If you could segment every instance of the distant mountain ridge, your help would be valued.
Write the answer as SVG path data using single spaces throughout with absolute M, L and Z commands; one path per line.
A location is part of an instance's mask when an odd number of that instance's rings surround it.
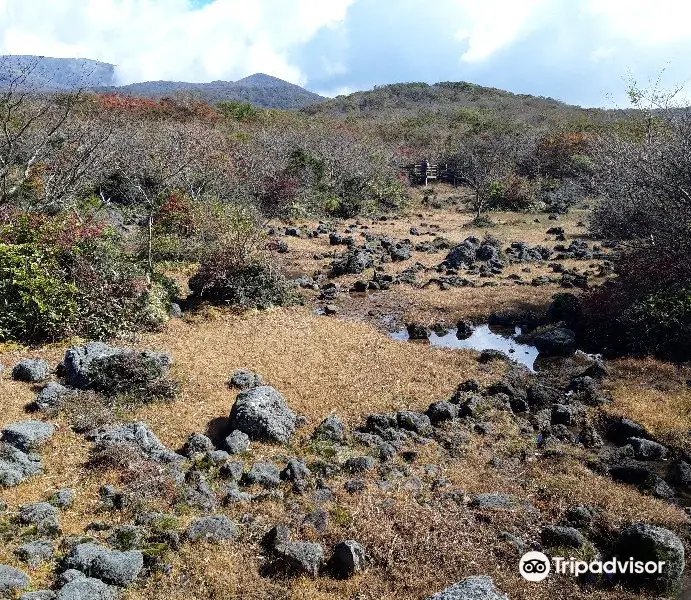
M 232 101 L 249 102 L 262 108 L 299 109 L 325 100 L 325 98 L 294 84 L 266 74 L 258 73 L 236 81 L 216 81 L 205 83 L 197 83 L 166 81 L 150 81 L 118 86 L 115 80 L 115 65 L 87 59 L 74 59 L 54 58 L 24 55 L 0 55 L 0 88 L 6 79 L 18 75 L 24 69 L 31 69 L 26 85 L 44 91 L 64 91 L 81 87 L 104 93 L 111 92 L 155 99 L 178 94 L 190 94 L 213 104 L 222 101 Z
M 4 84 L 6 80 L 19 76 L 24 72 L 28 72 L 26 84 L 31 88 L 49 91 L 61 91 L 84 87 L 111 86 L 115 84 L 115 65 L 89 59 L 77 58 L 56 58 L 27 55 L 0 55 L 0 87 Z

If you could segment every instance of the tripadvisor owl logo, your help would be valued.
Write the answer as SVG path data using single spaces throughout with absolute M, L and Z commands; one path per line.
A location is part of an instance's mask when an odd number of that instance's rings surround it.
M 523 578 L 529 581 L 536 582 L 543 581 L 549 575 L 551 568 L 551 564 L 549 558 L 541 552 L 535 551 L 531 551 L 522 556 L 519 563 L 519 571 Z
M 649 561 L 645 562 L 634 558 L 622 559 L 616 556 L 607 561 L 597 560 L 588 562 L 571 557 L 567 558 L 556 556 L 551 559 L 541 552 L 532 551 L 523 555 L 519 562 L 519 571 L 523 578 L 532 582 L 540 582 L 547 578 L 552 570 L 552 563 L 554 563 L 554 574 L 567 575 L 578 577 L 589 573 L 611 577 L 618 574 L 625 575 L 649 575 L 660 574 L 664 572 L 665 561 Z

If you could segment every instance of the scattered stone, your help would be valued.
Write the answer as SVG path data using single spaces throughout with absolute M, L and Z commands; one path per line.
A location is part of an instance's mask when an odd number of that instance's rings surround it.
M 203 454 L 214 450 L 214 445 L 210 438 L 200 433 L 191 433 L 187 439 L 184 449 L 184 455 L 190 458 L 194 457 L 197 454 Z
M 58 512 L 56 508 L 50 504 L 44 502 L 24 504 L 20 506 L 18 516 L 19 522 L 26 525 L 30 524 L 36 526 L 38 534 L 53 537 L 59 535 L 60 529 L 58 518 Z
M 51 590 L 37 590 L 39 591 L 28 592 L 20 596 L 19 600 L 56 600 L 56 594 Z
M 50 423 L 40 421 L 28 420 L 7 425 L 0 433 L 2 441 L 15 447 L 24 452 L 30 452 L 38 448 L 49 439 L 52 437 L 55 431 L 55 426 Z
M 0 564 L 0 593 L 9 596 L 25 589 L 29 586 L 30 581 L 28 575 L 22 571 L 10 566 Z
M 329 514 L 324 508 L 319 508 L 308 514 L 303 521 L 303 525 L 312 527 L 318 533 L 322 534 L 326 533 L 328 526 Z
M 295 414 L 288 406 L 283 396 L 271 386 L 260 386 L 255 388 L 241 392 L 238 396 L 230 414 L 231 428 L 242 431 L 254 439 L 287 443 L 295 433 L 297 424 L 297 418 Z
M 575 528 L 568 526 L 549 525 L 544 527 L 541 533 L 541 540 L 544 545 L 549 548 L 559 548 L 563 547 L 572 548 L 581 548 L 587 544 L 587 539 Z
M 457 323 L 456 333 L 456 337 L 460 340 L 468 339 L 473 334 L 474 328 L 471 322 L 462 320 Z
M 268 489 L 278 487 L 281 481 L 279 469 L 274 464 L 265 462 L 256 462 L 245 476 L 245 483 L 248 485 L 252 485 L 256 484 Z
M 354 494 L 366 490 L 366 482 L 361 479 L 352 479 L 347 481 L 344 485 L 344 489 L 350 494 Z
M 684 547 L 680 539 L 671 530 L 642 523 L 636 523 L 624 530 L 615 541 L 615 554 L 623 560 L 628 560 L 630 556 L 635 560 L 646 562 L 650 561 L 654 562 L 665 561 L 662 574 L 626 575 L 624 581 L 635 584 L 643 584 L 663 593 L 668 593 L 676 591 L 680 584 L 685 565 L 684 554 Z
M 239 481 L 242 477 L 244 470 L 244 464 L 240 461 L 231 461 L 226 463 L 222 466 L 220 470 L 220 474 L 222 477 L 236 481 Z
M 593 513 L 586 507 L 578 505 L 569 508 L 564 518 L 564 522 L 566 525 L 580 529 L 587 529 L 591 526 L 593 518 Z
M 177 318 L 179 319 L 183 317 L 183 311 L 178 303 L 172 302 L 169 307 L 168 312 L 168 316 L 172 319 Z
M 336 443 L 341 442 L 345 439 L 345 426 L 339 415 L 330 415 L 322 421 L 313 434 L 313 438 L 336 442 Z
M 432 424 L 437 424 L 444 421 L 452 420 L 458 416 L 458 406 L 448 401 L 443 400 L 432 403 L 427 410 L 426 413 Z
M 70 394 L 71 392 L 68 388 L 56 382 L 48 382 L 45 386 L 39 393 L 36 398 L 35 403 L 37 409 L 44 412 L 57 411 L 60 407 L 62 398 Z
M 367 560 L 365 548 L 355 540 L 346 540 L 336 545 L 333 551 L 332 557 L 330 561 L 330 567 L 335 576 L 339 578 L 349 578 L 362 571 L 367 567 Z
M 186 536 L 190 541 L 194 542 L 202 540 L 213 542 L 217 542 L 236 539 L 238 535 L 238 529 L 236 523 L 223 514 L 197 518 L 192 522 L 187 530 Z
M 353 457 L 346 460 L 344 464 L 344 469 L 352 473 L 359 473 L 373 470 L 376 465 L 374 458 L 370 456 L 360 456 L 358 457 Z
M 264 382 L 262 376 L 247 369 L 239 369 L 234 372 L 229 381 L 229 385 L 240 389 L 245 390 L 264 385 Z
M 317 543 L 298 541 L 286 541 L 276 545 L 275 551 L 285 568 L 290 572 L 298 574 L 305 574 L 310 576 L 316 578 L 324 564 L 324 554 L 323 547 Z
M 89 437 L 95 444 L 97 448 L 121 445 L 128 445 L 136 448 L 149 459 L 157 462 L 174 463 L 184 461 L 183 457 L 164 446 L 145 422 L 136 422 L 103 427 L 92 433 Z
M 65 568 L 79 570 L 86 575 L 100 580 L 105 583 L 123 587 L 130 585 L 137 578 L 143 567 L 143 554 L 138 551 L 127 551 L 123 552 L 110 550 L 99 544 L 89 542 L 76 545 L 65 561 Z
M 533 343 L 540 353 L 546 356 L 568 356 L 574 354 L 576 350 L 576 343 L 575 334 L 572 330 L 562 327 L 557 327 L 541 333 L 535 336 Z
M 492 578 L 486 575 L 469 577 L 460 582 L 455 584 L 436 594 L 427 598 L 427 600 L 509 600 L 507 595 L 499 592 L 495 587 Z
M 48 540 L 39 540 L 28 542 L 22 545 L 16 550 L 16 554 L 20 560 L 24 561 L 32 568 L 36 568 L 52 558 L 54 553 L 54 547 L 52 542 Z
M 92 367 L 101 369 L 112 360 L 119 360 L 122 354 L 133 352 L 122 348 L 113 347 L 101 342 L 91 342 L 83 346 L 74 347 L 67 350 L 63 363 L 66 381 L 68 386 L 78 389 L 87 389 L 94 385 Z M 168 369 L 172 361 L 170 355 L 149 351 L 145 351 L 140 354 L 152 368 L 150 369 L 152 380 L 160 378 Z
M 406 325 L 406 329 L 410 340 L 428 340 L 431 332 L 429 328 L 422 324 L 414 323 L 410 323 Z
M 642 425 L 626 418 L 622 418 L 611 422 L 607 430 L 607 438 L 619 446 L 625 445 L 628 439 L 632 437 L 646 439 L 650 439 L 650 435 Z
M 396 413 L 397 424 L 400 428 L 417 433 L 421 435 L 427 434 L 431 429 L 431 423 L 430 418 L 426 415 L 412 411 L 406 410 L 401 410 Z
M 49 363 L 45 359 L 33 358 L 24 359 L 14 366 L 12 372 L 12 377 L 14 380 L 32 383 L 38 383 L 48 378 L 49 374 Z
M 239 430 L 234 430 L 224 439 L 224 446 L 229 454 L 234 455 L 243 453 L 248 451 L 250 447 L 250 439 L 248 435 Z
M 102 581 L 98 579 L 89 577 L 82 577 L 73 580 L 67 583 L 57 592 L 56 600 L 116 600 L 118 595 L 115 589 L 107 585 Z
M 676 485 L 687 490 L 691 490 L 691 464 L 684 461 L 680 461 L 674 465 L 671 470 L 671 480 Z
M 302 481 L 308 479 L 311 475 L 311 471 L 304 462 L 296 458 L 294 458 L 289 460 L 287 465 L 280 474 L 281 479 L 292 482 Z
M 667 458 L 668 454 L 668 449 L 661 444 L 644 438 L 630 437 L 624 443 L 633 447 L 635 458 L 639 460 L 663 460 Z

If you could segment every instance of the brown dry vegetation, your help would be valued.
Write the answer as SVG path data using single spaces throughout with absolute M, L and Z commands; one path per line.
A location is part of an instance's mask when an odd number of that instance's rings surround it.
M 536 440 L 522 437 L 515 423 L 499 413 L 489 416 L 494 430 L 488 435 L 468 434 L 457 455 L 449 456 L 435 444 L 419 447 L 414 466 L 395 459 L 421 480 L 419 490 L 406 479 L 392 479 L 387 490 L 375 486 L 375 476 L 367 475 L 368 489 L 356 496 L 343 491 L 344 475 L 330 482 L 337 498 L 325 506 L 331 515 L 329 529 L 324 536 L 302 526 L 298 517 L 315 508 L 308 497 L 289 494 L 284 502 L 266 501 L 222 510 L 242 523 L 240 541 L 216 546 L 188 545 L 167 557 L 174 567 L 170 575 L 158 575 L 125 592 L 124 600 L 230 600 L 304 599 L 309 600 L 418 600 L 472 574 L 489 574 L 513 600 L 584 598 L 591 600 L 624 600 L 646 597 L 618 589 L 600 590 L 581 588 L 569 578 L 552 578 L 540 585 L 525 583 L 518 574 L 516 550 L 497 538 L 504 530 L 536 541 L 541 525 L 556 522 L 571 504 L 599 507 L 598 525 L 605 533 L 635 520 L 646 520 L 681 532 L 689 526 L 685 511 L 593 473 L 581 463 L 577 450 L 539 461 Z M 432 401 L 448 397 L 460 381 L 473 377 L 486 384 L 503 376 L 503 363 L 478 364 L 475 353 L 394 341 L 374 323 L 360 322 L 381 301 L 379 315 L 398 310 L 400 319 L 452 322 L 460 316 L 479 318 L 500 307 L 519 303 L 543 307 L 559 287 L 510 286 L 456 289 L 445 292 L 401 286 L 366 299 L 350 298 L 341 305 L 346 320 L 314 315 L 310 306 L 236 315 L 212 309 L 182 320 L 172 320 L 164 331 L 138 339 L 139 346 L 170 352 L 174 358 L 173 375 L 182 382 L 182 392 L 174 404 L 152 404 L 125 415 L 130 420 L 145 420 L 166 445 L 179 449 L 190 433 L 223 427 L 236 394 L 225 385 L 230 373 L 241 366 L 255 370 L 285 395 L 292 409 L 307 417 L 307 424 L 290 448 L 253 444 L 248 462 L 271 457 L 279 464 L 289 456 L 311 456 L 314 452 L 308 435 L 326 415 L 337 411 L 351 427 L 368 414 L 406 408 L 422 410 Z M 47 472 L 1 494 L 13 511 L 22 503 L 44 499 L 61 486 L 75 488 L 76 505 L 60 517 L 65 534 L 81 534 L 90 521 L 127 522 L 125 513 L 99 512 L 98 489 L 103 483 L 120 483 L 118 472 L 88 469 L 89 447 L 61 415 L 57 420 L 60 430 L 42 452 Z M 690 395 L 685 383 L 689 373 L 652 360 L 618 362 L 608 386 L 615 399 L 610 411 L 637 419 L 660 436 L 674 441 L 691 428 Z M 278 521 L 292 524 L 302 539 L 316 539 L 327 547 L 343 539 L 357 539 L 368 548 L 373 562 L 368 571 L 346 582 L 322 578 L 274 579 L 260 575 L 264 558 L 258 542 L 262 534 Z M 463 227 L 469 216 L 452 210 L 414 212 L 395 221 L 368 222 L 371 231 L 406 238 L 411 225 L 439 224 L 441 234 L 455 242 L 484 232 Z M 546 218 L 535 224 L 531 216 L 499 213 L 492 216 L 501 225 L 489 231 L 505 242 L 545 243 Z M 0 376 L 3 424 L 27 418 L 24 409 L 38 391 L 32 386 L 11 381 L 7 372 Z M 535 506 L 540 512 L 484 513 L 466 506 L 472 494 L 495 491 L 510 493 Z M 328 240 L 290 239 L 290 269 L 308 274 L 329 262 L 312 260 L 313 253 L 329 251 Z M 42 355 L 56 365 L 69 343 L 40 349 L 4 348 L 0 362 L 12 365 L 21 357 Z M 442 475 L 458 494 L 456 502 L 432 491 L 430 482 Z M 576 212 L 559 222 L 571 237 L 583 231 L 575 224 L 585 216 Z M 20 566 L 13 554 L 16 542 L 0 546 L 0 563 Z M 50 581 L 49 567 L 30 571 L 35 588 Z M 444 255 L 415 255 L 414 259 L 437 264 Z M 423 465 L 436 465 L 435 473 L 425 472 Z M 536 267 L 530 277 L 547 272 Z M 183 514 L 183 524 L 193 515 Z

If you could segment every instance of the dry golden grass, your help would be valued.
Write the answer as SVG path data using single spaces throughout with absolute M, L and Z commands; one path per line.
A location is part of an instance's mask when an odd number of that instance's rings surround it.
M 223 508 L 222 512 L 241 522 L 241 540 L 216 546 L 188 545 L 167 557 L 173 567 L 171 575 L 158 574 L 126 591 L 123 600 L 347 600 L 419 600 L 471 574 L 490 574 L 512 600 L 583 598 L 589 600 L 630 600 L 647 597 L 616 589 L 596 590 L 578 587 L 572 579 L 553 577 L 539 585 L 526 583 L 518 576 L 516 551 L 498 537 L 503 530 L 536 542 L 543 524 L 557 522 L 570 505 L 583 504 L 601 508 L 600 526 L 614 529 L 641 518 L 683 532 L 689 521 L 683 510 L 593 473 L 582 462 L 584 451 L 567 446 L 564 458 L 540 458 L 534 438 L 521 436 L 516 422 L 499 412 L 487 415 L 494 428 L 487 436 L 463 433 L 464 443 L 450 456 L 435 443 L 413 447 L 419 453 L 412 466 L 396 457 L 393 464 L 410 472 L 408 477 L 389 477 L 389 488 L 380 489 L 376 472 L 366 474 L 367 490 L 354 496 L 344 492 L 345 474 L 328 481 L 336 498 L 325 505 L 331 516 L 326 534 L 302 527 L 302 517 L 316 507 L 308 495 Z M 178 449 L 190 433 L 224 426 L 236 394 L 225 383 L 239 366 L 254 369 L 284 394 L 292 408 L 309 420 L 290 448 L 254 443 L 246 462 L 269 458 L 280 464 L 290 455 L 315 458 L 308 434 L 329 413 L 338 412 L 352 428 L 368 414 L 405 408 L 424 409 L 430 402 L 449 396 L 459 382 L 473 377 L 485 384 L 503 376 L 503 364 L 478 365 L 475 353 L 397 342 L 373 324 L 362 322 L 373 307 L 381 315 L 398 312 L 404 319 L 453 323 L 458 317 L 481 317 L 503 306 L 543 306 L 559 287 L 504 286 L 443 291 L 402 286 L 367 298 L 342 299 L 344 319 L 317 316 L 308 308 L 281 309 L 237 315 L 213 308 L 170 323 L 164 332 L 142 336 L 137 345 L 170 352 L 175 360 L 173 375 L 182 381 L 182 393 L 174 403 L 144 406 L 125 417 L 147 422 L 166 445 Z M 0 494 L 14 512 L 21 503 L 43 500 L 60 487 L 73 487 L 77 493 L 76 506 L 60 515 L 65 534 L 82 533 L 89 522 L 98 519 L 114 524 L 131 521 L 129 512 L 99 512 L 98 488 L 105 483 L 121 484 L 118 473 L 88 468 L 89 446 L 60 416 L 58 433 L 42 452 L 47 472 Z M 610 410 L 638 419 L 658 435 L 677 438 L 691 427 L 688 373 L 657 361 L 618 361 L 610 386 L 615 401 Z M 341 539 L 359 539 L 368 549 L 372 558 L 370 570 L 348 581 L 320 578 L 275 579 L 261 575 L 265 559 L 258 540 L 278 522 L 290 524 L 299 539 L 320 541 L 327 550 Z M 436 223 L 453 242 L 482 232 L 462 227 L 471 217 L 455 211 L 413 208 L 407 217 L 393 221 L 368 223 L 371 231 L 406 239 L 410 227 Z M 585 217 L 577 213 L 556 222 L 516 214 L 492 215 L 504 224 L 489 231 L 505 243 L 518 240 L 544 244 L 548 226 L 563 225 L 571 236 L 583 231 L 575 223 Z M 27 418 L 23 407 L 35 398 L 36 387 L 11 381 L 7 372 L 0 376 L 1 424 Z M 287 264 L 295 273 L 312 273 L 330 261 L 315 261 L 312 254 L 333 251 L 324 236 L 317 240 L 290 238 Z M 480 513 L 466 504 L 475 493 L 506 492 L 534 505 L 540 512 Z M 44 356 L 56 365 L 68 344 L 39 349 L 3 348 L 0 361 L 10 366 L 24 356 Z M 21 566 L 14 555 L 18 541 L 0 546 L 0 563 Z M 30 572 L 34 588 L 51 583 L 50 565 Z M 433 266 L 444 254 L 416 255 L 414 259 Z M 442 476 L 450 486 L 434 492 L 431 483 Z M 444 496 L 450 489 L 458 493 L 459 503 Z M 425 472 L 424 465 L 435 465 L 435 474 Z M 193 513 L 182 516 L 183 526 L 193 517 Z M 536 268 L 527 278 L 547 271 Z M 456 193 L 442 187 L 437 193 Z M 349 449 L 347 455 L 367 450 Z
M 688 433 L 691 429 L 691 388 L 686 382 L 691 379 L 691 368 L 677 366 L 650 358 L 643 359 L 624 359 L 613 362 L 613 375 L 606 383 L 614 398 L 614 402 L 608 409 L 611 414 L 626 416 L 640 422 L 654 434 L 676 446 L 691 450 L 691 444 Z

